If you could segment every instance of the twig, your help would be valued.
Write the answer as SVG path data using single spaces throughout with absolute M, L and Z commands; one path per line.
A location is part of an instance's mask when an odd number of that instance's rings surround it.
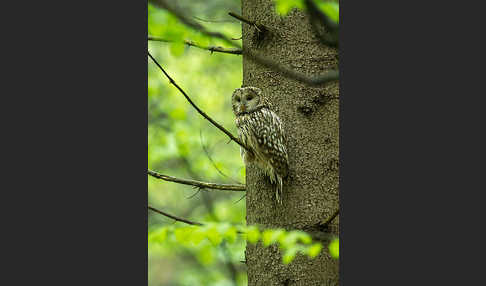
M 242 200 L 246 195 L 245 193 L 241 198 L 234 203 L 235 204 Z
M 305 4 L 307 8 L 310 19 L 311 24 L 313 31 L 317 36 L 322 43 L 331 47 L 338 47 L 340 42 L 336 39 L 339 26 L 332 21 L 327 15 L 320 11 L 316 4 L 311 0 L 305 0 Z M 317 26 L 316 21 L 320 21 L 327 29 L 332 35 L 330 39 L 328 35 L 321 34 Z
M 218 190 L 237 191 L 246 191 L 245 185 L 237 184 L 219 184 L 199 181 L 186 179 L 182 179 L 170 176 L 164 175 L 150 170 L 146 170 L 148 174 L 156 178 L 164 180 L 181 184 L 190 185 L 201 188 L 206 188 Z
M 285 76 L 292 79 L 305 83 L 309 85 L 314 86 L 325 84 L 329 82 L 339 80 L 339 70 L 333 70 L 329 71 L 325 74 L 316 76 L 309 76 L 295 71 L 281 65 L 267 58 L 251 52 L 247 50 L 243 50 L 243 54 L 248 56 L 250 60 L 252 60 L 264 66 L 278 71 Z
M 198 188 L 198 189 L 195 193 L 185 199 L 191 199 L 199 193 L 202 189 L 203 188 Z
M 235 137 L 228 131 L 226 129 L 211 118 L 205 113 L 197 106 L 193 103 L 189 96 L 184 92 L 166 72 L 162 67 L 148 51 L 149 56 L 152 60 L 162 71 L 169 80 L 171 84 L 175 86 L 183 95 L 187 100 L 198 112 L 200 114 L 206 119 L 223 132 L 230 138 L 242 147 L 249 152 L 251 152 L 246 145 L 242 143 L 239 139 Z
M 231 54 L 239 55 L 243 54 L 241 49 L 233 48 L 225 48 L 217 46 L 204 46 L 190 40 L 183 40 L 184 44 L 206 50 L 213 52 L 217 52 Z M 169 43 L 172 42 L 172 41 L 152 36 L 148 36 L 148 40 L 151 41 L 156 41 Z
M 204 22 L 213 23 L 235 23 L 235 21 L 227 20 L 219 20 L 207 19 L 203 19 L 199 17 L 193 16 L 191 17 L 193 18 L 200 21 Z
M 328 243 L 333 240 L 333 239 L 339 237 L 334 234 L 329 232 L 321 231 L 305 231 L 309 234 L 310 234 L 313 240 L 320 241 L 324 243 Z
M 265 26 L 261 24 L 256 22 L 256 21 L 249 20 L 240 15 L 233 12 L 229 12 L 228 14 L 233 17 L 243 22 L 253 26 L 258 30 L 260 31 L 264 31 L 268 30 Z
M 305 4 L 306 5 L 309 12 L 312 13 L 311 17 L 313 17 L 318 18 L 329 31 L 334 34 L 335 33 L 339 30 L 339 25 L 328 17 L 325 13 L 322 12 L 312 0 L 304 0 Z
M 187 224 L 200 226 L 204 226 L 204 224 L 199 222 L 192 221 L 182 218 L 172 215 L 148 205 L 148 209 L 155 212 L 170 218 L 180 222 L 183 222 Z M 247 234 L 244 232 L 240 231 L 236 231 L 237 234 Z
M 325 227 L 324 228 L 328 226 L 334 219 L 339 213 L 339 208 L 338 208 L 331 217 L 328 218 L 325 222 L 321 224 L 321 227 Z
M 187 224 L 194 225 L 202 226 L 204 224 L 197 222 L 196 222 L 181 218 L 175 216 L 162 211 L 152 207 L 149 204 L 148 209 L 150 210 L 158 213 L 175 220 L 181 222 L 183 222 Z
M 241 184 L 241 183 L 234 179 L 230 177 L 223 172 L 219 169 L 209 153 L 209 151 L 206 145 L 203 142 L 202 133 L 200 130 L 200 138 L 201 146 L 208 159 L 209 159 L 212 165 L 220 175 L 231 180 L 236 183 Z

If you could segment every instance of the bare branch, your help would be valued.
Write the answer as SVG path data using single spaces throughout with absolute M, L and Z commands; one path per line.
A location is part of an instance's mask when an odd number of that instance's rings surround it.
M 322 75 L 314 76 L 310 76 L 293 70 L 281 65 L 270 59 L 252 52 L 248 50 L 243 50 L 243 55 L 249 56 L 249 59 L 254 61 L 266 67 L 279 72 L 288 78 L 296 80 L 307 84 L 312 86 L 316 86 L 325 84 L 329 82 L 339 80 L 339 70 L 332 70 Z
M 306 5 L 308 10 L 311 15 L 311 17 L 318 18 L 328 30 L 332 33 L 337 33 L 339 29 L 339 25 L 329 18 L 326 14 L 322 12 L 312 0 L 304 0 L 305 4 Z
M 201 188 L 198 188 L 196 192 L 190 196 L 185 199 L 191 199 L 198 194 L 201 190 Z
M 310 17 L 310 20 L 313 32 L 314 32 L 322 43 L 328 46 L 333 47 L 339 47 L 339 42 L 337 38 L 338 30 L 339 26 L 333 21 L 324 13 L 320 11 L 316 4 L 311 0 L 305 0 L 305 4 L 307 8 L 308 13 Z M 323 34 L 319 31 L 319 27 L 317 26 L 316 21 L 319 21 L 331 34 Z
M 320 226 L 325 228 L 326 227 L 330 224 L 339 213 L 339 207 L 334 213 L 334 214 L 330 216 L 327 220 L 320 225 Z
M 326 244 L 332 241 L 333 239 L 338 238 L 338 236 L 332 233 L 323 231 L 318 231 L 310 230 L 312 231 L 306 230 L 307 233 L 310 234 L 313 240 L 319 241 Z
M 149 56 L 152 60 L 162 71 L 169 80 L 171 84 L 173 84 L 183 95 L 187 100 L 198 112 L 200 114 L 206 119 L 223 132 L 230 138 L 237 143 L 242 147 L 249 152 L 251 152 L 251 150 L 237 138 L 235 137 L 228 131 L 226 129 L 211 118 L 205 113 L 197 106 L 193 103 L 189 96 L 184 92 L 166 72 L 162 67 L 148 51 Z
M 192 221 L 182 218 L 172 215 L 148 205 L 148 209 L 155 212 L 170 218 L 180 222 L 183 222 L 187 224 L 200 226 L 204 226 L 205 225 L 199 222 Z M 237 234 L 245 234 L 245 232 L 240 231 L 236 231 Z
M 235 204 L 242 200 L 246 195 L 245 193 L 241 198 L 234 203 Z
M 204 46 L 190 40 L 184 40 L 183 42 L 187 45 L 210 51 L 211 53 L 216 52 L 231 54 L 239 55 L 243 54 L 241 49 L 233 48 L 225 48 L 217 46 Z M 152 36 L 148 36 L 148 40 L 151 41 L 156 41 L 169 43 L 172 42 L 172 41 Z
M 213 23 L 234 23 L 237 21 L 227 20 L 221 20 L 207 19 L 203 19 L 199 17 L 193 16 L 191 17 L 193 18 L 200 21 L 204 22 Z
M 261 24 L 251 20 L 247 19 L 240 15 L 233 12 L 229 12 L 228 14 L 233 17 L 243 22 L 253 26 L 259 30 L 260 31 L 264 31 L 268 30 L 265 26 Z
M 178 217 L 167 213 L 152 207 L 149 204 L 148 209 L 150 210 L 158 213 L 175 220 L 181 222 L 183 222 L 187 224 L 194 225 L 202 226 L 203 224 L 185 219 L 181 218 Z
M 201 188 L 205 188 L 218 190 L 237 191 L 245 191 L 246 189 L 245 185 L 237 184 L 220 184 L 205 182 L 186 179 L 182 179 L 170 176 L 164 175 L 147 169 L 147 173 L 153 177 L 167 181 L 182 184 L 189 185 Z
M 209 153 L 208 147 L 203 143 L 202 133 L 200 130 L 200 142 L 203 150 L 206 156 L 210 161 L 212 165 L 217 172 L 224 177 L 229 179 L 236 183 L 241 184 L 241 183 L 233 178 L 230 177 L 223 172 L 219 169 Z

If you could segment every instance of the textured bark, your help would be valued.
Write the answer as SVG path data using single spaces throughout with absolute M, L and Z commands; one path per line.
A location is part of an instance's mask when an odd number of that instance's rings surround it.
M 275 191 L 268 181 L 252 166 L 248 167 L 246 173 L 247 197 L 247 225 L 257 224 L 265 227 L 308 230 L 318 223 L 326 220 L 338 208 L 339 160 L 339 84 L 335 82 L 322 87 L 310 87 L 284 77 L 277 72 L 264 67 L 243 56 L 243 86 L 255 86 L 261 88 L 273 105 L 276 112 L 281 118 L 287 135 L 290 171 L 290 175 L 284 182 L 283 205 L 277 205 L 275 201 Z M 244 17 L 265 25 L 271 32 L 260 37 L 254 26 L 243 24 L 243 46 L 301 72 L 311 75 L 317 75 L 338 67 L 338 50 L 321 45 L 313 33 L 306 14 L 302 11 L 294 10 L 285 18 L 278 16 L 275 11 L 271 0 L 242 0 L 242 13 Z M 338 285 L 338 261 L 331 258 L 326 246 L 318 257 L 313 259 L 299 255 L 290 265 L 283 265 L 278 247 L 265 247 L 248 243 L 246 251 L 249 285 Z M 330 228 L 334 233 L 338 234 L 339 215 L 333 222 Z

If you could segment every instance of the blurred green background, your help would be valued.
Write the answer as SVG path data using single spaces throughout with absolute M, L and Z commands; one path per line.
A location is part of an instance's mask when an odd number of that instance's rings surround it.
M 148 62 L 148 168 L 167 175 L 183 178 L 222 183 L 244 183 L 244 166 L 239 153 L 239 146 L 233 142 L 227 143 L 229 139 L 194 110 L 151 60 L 147 58 Z M 232 91 L 242 85 L 242 61 L 239 55 L 215 53 L 181 44 L 183 39 L 192 40 L 201 44 L 227 46 L 184 27 L 164 10 L 154 7 L 149 2 L 148 34 L 170 40 L 174 43 L 148 41 L 148 50 L 201 109 L 231 132 L 237 134 L 230 103 Z M 239 236 L 235 243 L 213 246 L 209 241 L 203 241 L 196 247 L 187 248 L 174 241 L 148 245 L 148 285 L 246 285 L 246 266 L 239 261 L 244 260 L 245 241 Z M 202 222 L 216 221 L 245 224 L 245 203 L 244 192 L 214 191 L 198 191 L 189 186 L 159 180 L 148 176 L 148 200 L 150 205 L 180 217 Z M 241 37 L 241 24 L 226 14 L 229 10 L 240 13 L 240 1 L 178 1 L 181 8 L 210 30 L 220 31 L 233 38 Z M 148 212 L 149 234 L 164 226 L 173 225 L 175 221 L 152 212 Z M 214 163 L 227 177 L 220 175 L 206 153 L 213 159 Z

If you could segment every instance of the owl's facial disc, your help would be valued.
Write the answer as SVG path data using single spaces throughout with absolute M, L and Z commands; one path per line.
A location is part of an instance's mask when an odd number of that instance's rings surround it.
M 246 93 L 244 103 L 246 110 L 250 110 L 251 111 L 255 109 L 258 106 L 259 102 L 259 97 L 252 92 L 251 92 L 247 94 Z

